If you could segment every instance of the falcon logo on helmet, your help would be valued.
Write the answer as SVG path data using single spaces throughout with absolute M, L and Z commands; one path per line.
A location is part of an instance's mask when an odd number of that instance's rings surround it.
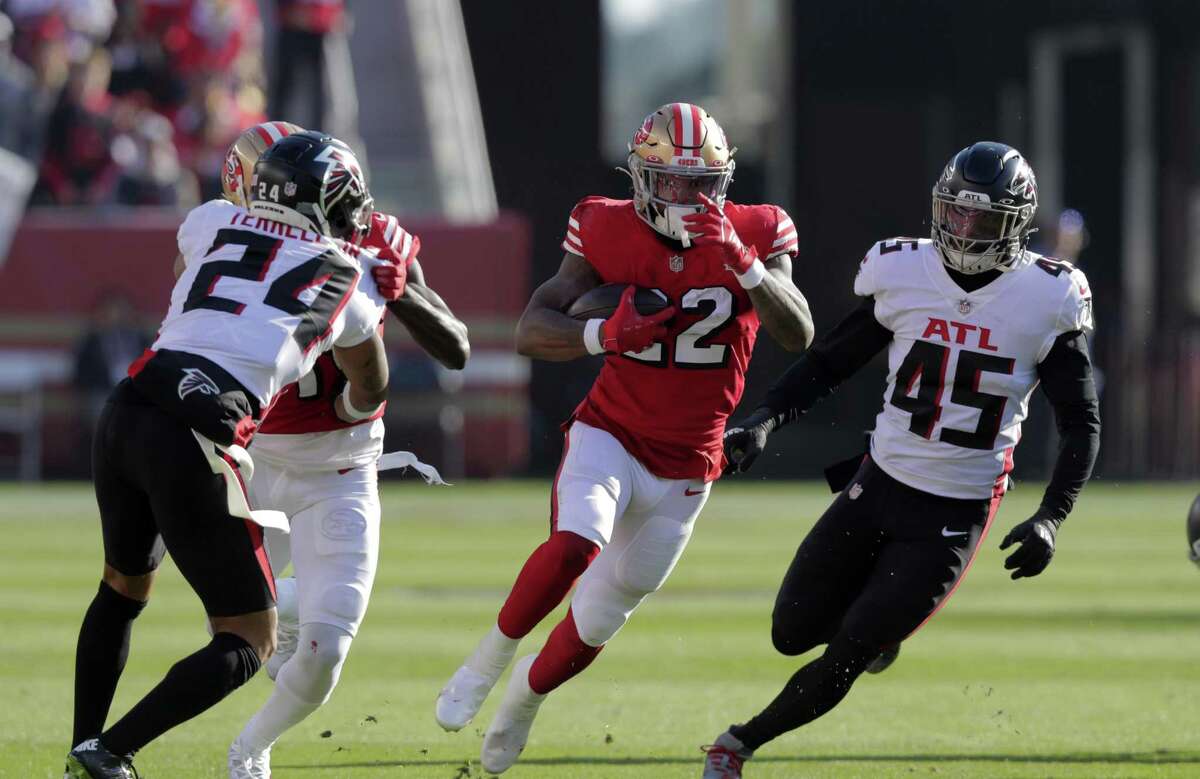
M 222 194 L 225 199 L 237 205 L 248 208 L 250 201 L 249 193 L 251 189 L 254 166 L 263 152 L 277 141 L 292 134 L 304 131 L 300 126 L 288 122 L 274 121 L 255 125 L 243 131 L 228 149 L 222 174 Z
M 722 204 L 735 167 L 732 157 L 736 150 L 728 146 L 724 132 L 712 116 L 699 106 L 682 102 L 666 104 L 648 115 L 633 135 L 629 147 L 627 172 L 632 178 L 634 207 L 639 217 L 660 234 L 687 243 L 688 237 L 681 220 L 684 215 L 702 210 L 698 195 L 702 193 Z
M 979 142 L 958 152 L 947 164 L 933 190 L 931 237 L 947 267 L 963 273 L 974 274 L 996 269 L 1006 271 L 1014 268 L 1024 253 L 1037 207 L 1037 187 L 1033 171 L 1019 151 L 1002 143 Z
M 250 213 L 339 239 L 351 240 L 369 230 L 373 201 L 369 193 L 361 167 L 351 149 L 340 140 L 318 132 L 302 131 L 288 136 L 273 145 L 260 156 L 254 170 L 254 186 L 250 189 Z

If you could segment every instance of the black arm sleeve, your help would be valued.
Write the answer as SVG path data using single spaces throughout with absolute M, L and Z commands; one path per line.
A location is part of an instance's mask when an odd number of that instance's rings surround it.
M 1043 390 L 1053 407 L 1061 440 L 1055 467 L 1041 503 L 1040 514 L 1059 522 L 1066 518 L 1090 475 L 1099 449 L 1100 427 L 1099 406 L 1086 339 L 1082 332 L 1074 331 L 1059 336 L 1045 359 L 1038 365 L 1037 370 Z
M 874 316 L 874 297 L 866 297 L 863 302 L 831 330 L 817 340 L 771 387 L 759 411 L 773 419 L 774 428 L 795 420 L 822 398 L 831 393 L 836 386 L 859 370 L 891 341 L 892 333 L 880 324 Z

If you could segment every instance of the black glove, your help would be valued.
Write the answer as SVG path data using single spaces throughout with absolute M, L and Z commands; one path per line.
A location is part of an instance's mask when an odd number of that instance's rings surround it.
M 777 425 L 773 416 L 767 409 L 760 409 L 749 417 L 727 427 L 724 434 L 724 450 L 727 461 L 727 465 L 723 473 L 727 475 L 747 471 L 766 447 L 767 438 Z
M 1004 564 L 1005 569 L 1013 571 L 1011 578 L 1015 580 L 1024 577 L 1031 577 L 1040 574 L 1049 564 L 1054 554 L 1056 534 L 1062 520 L 1058 520 L 1047 517 L 1039 512 L 1032 517 L 1016 525 L 1001 542 L 1000 549 L 1005 550 L 1015 543 L 1019 543 L 1020 547 L 1007 557 Z

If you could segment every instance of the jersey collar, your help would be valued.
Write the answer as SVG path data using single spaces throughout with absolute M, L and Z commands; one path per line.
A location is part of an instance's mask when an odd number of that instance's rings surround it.
M 970 316 L 999 296 L 1012 285 L 1017 274 L 1029 263 L 1027 251 L 1015 267 L 984 286 L 969 293 L 956 284 L 947 271 L 936 246 L 930 245 L 930 251 L 924 253 L 923 262 L 926 273 L 933 285 L 959 315 Z

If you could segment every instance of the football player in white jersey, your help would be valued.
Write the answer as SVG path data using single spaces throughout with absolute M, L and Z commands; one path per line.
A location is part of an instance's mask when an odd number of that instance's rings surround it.
M 980 142 L 953 156 L 933 188 L 932 240 L 892 239 L 875 244 L 863 260 L 853 286 L 862 304 L 822 338 L 777 381 L 758 410 L 726 431 L 726 451 L 733 471 L 745 471 L 761 453 L 771 432 L 802 414 L 886 347 L 889 365 L 887 384 L 867 455 L 831 471 L 831 486 L 842 492 L 803 540 L 783 581 L 773 612 L 772 641 L 780 653 L 796 656 L 824 644 L 824 653 L 798 670 L 775 700 L 753 718 L 722 733 L 707 750 L 704 779 L 739 779 L 744 762 L 764 743 L 820 717 L 839 703 L 861 672 L 882 670 L 895 656 L 897 646 L 934 615 L 960 582 L 989 527 L 1005 489 L 1030 396 L 1039 381 L 1054 409 L 1062 441 L 1053 475 L 1038 510 L 1007 534 L 1000 547 L 1018 546 L 1005 562 L 1014 579 L 1040 574 L 1052 559 L 1057 531 L 1089 477 L 1099 446 L 1099 413 L 1085 334 L 1092 328 L 1092 298 L 1087 278 L 1069 264 L 1036 255 L 1026 247 L 1038 199 L 1034 174 L 1019 151 L 1000 143 Z
M 318 133 L 293 135 L 259 160 L 249 210 L 216 199 L 191 211 L 179 231 L 175 289 L 156 341 L 114 391 L 98 423 L 93 454 L 93 474 L 103 533 L 105 563 L 101 585 L 85 616 L 78 641 L 75 672 L 74 746 L 67 758 L 66 775 L 72 779 L 131 779 L 132 754 L 171 728 L 208 709 L 251 677 L 275 649 L 275 584 L 262 542 L 261 523 L 282 521 L 275 512 L 251 511 L 243 483 L 252 477 L 252 463 L 245 449 L 263 413 L 282 388 L 309 372 L 320 355 L 332 348 L 350 381 L 335 403 L 337 416 L 349 420 L 371 415 L 387 395 L 387 362 L 377 328 L 384 304 L 360 261 L 345 250 L 345 241 L 367 228 L 372 204 L 359 165 L 345 144 Z M 144 606 L 165 550 L 205 605 L 213 635 L 208 645 L 175 664 L 155 688 L 106 731 L 103 727 L 128 653 L 131 624 Z
M 275 685 L 271 695 L 232 743 L 227 757 L 230 779 L 270 779 L 270 748 L 283 733 L 316 710 L 331 696 L 367 607 L 378 560 L 381 512 L 376 471 L 389 467 L 415 466 L 429 480 L 438 474 L 406 453 L 383 454 L 383 405 L 351 422 L 334 414 L 334 403 L 347 379 L 330 354 L 322 355 L 308 374 L 279 394 L 249 449 L 257 467 L 248 489 L 253 505 L 284 511 L 290 521 L 290 534 L 269 528 L 264 536 L 271 563 L 277 575 L 292 561 L 294 575 L 276 579 L 278 598 L 278 649 L 265 666 Z M 405 231 L 394 216 L 375 212 L 359 245 L 388 261 L 371 269 L 389 309 L 428 353 L 448 368 L 461 369 L 470 355 L 466 327 L 426 283 L 418 258 L 420 238 Z M 247 129 L 229 149 L 223 179 L 223 197 L 234 203 L 248 202 L 251 180 L 246 174 L 272 144 L 303 129 L 285 122 L 270 122 Z M 307 651 L 295 652 L 300 643 Z

